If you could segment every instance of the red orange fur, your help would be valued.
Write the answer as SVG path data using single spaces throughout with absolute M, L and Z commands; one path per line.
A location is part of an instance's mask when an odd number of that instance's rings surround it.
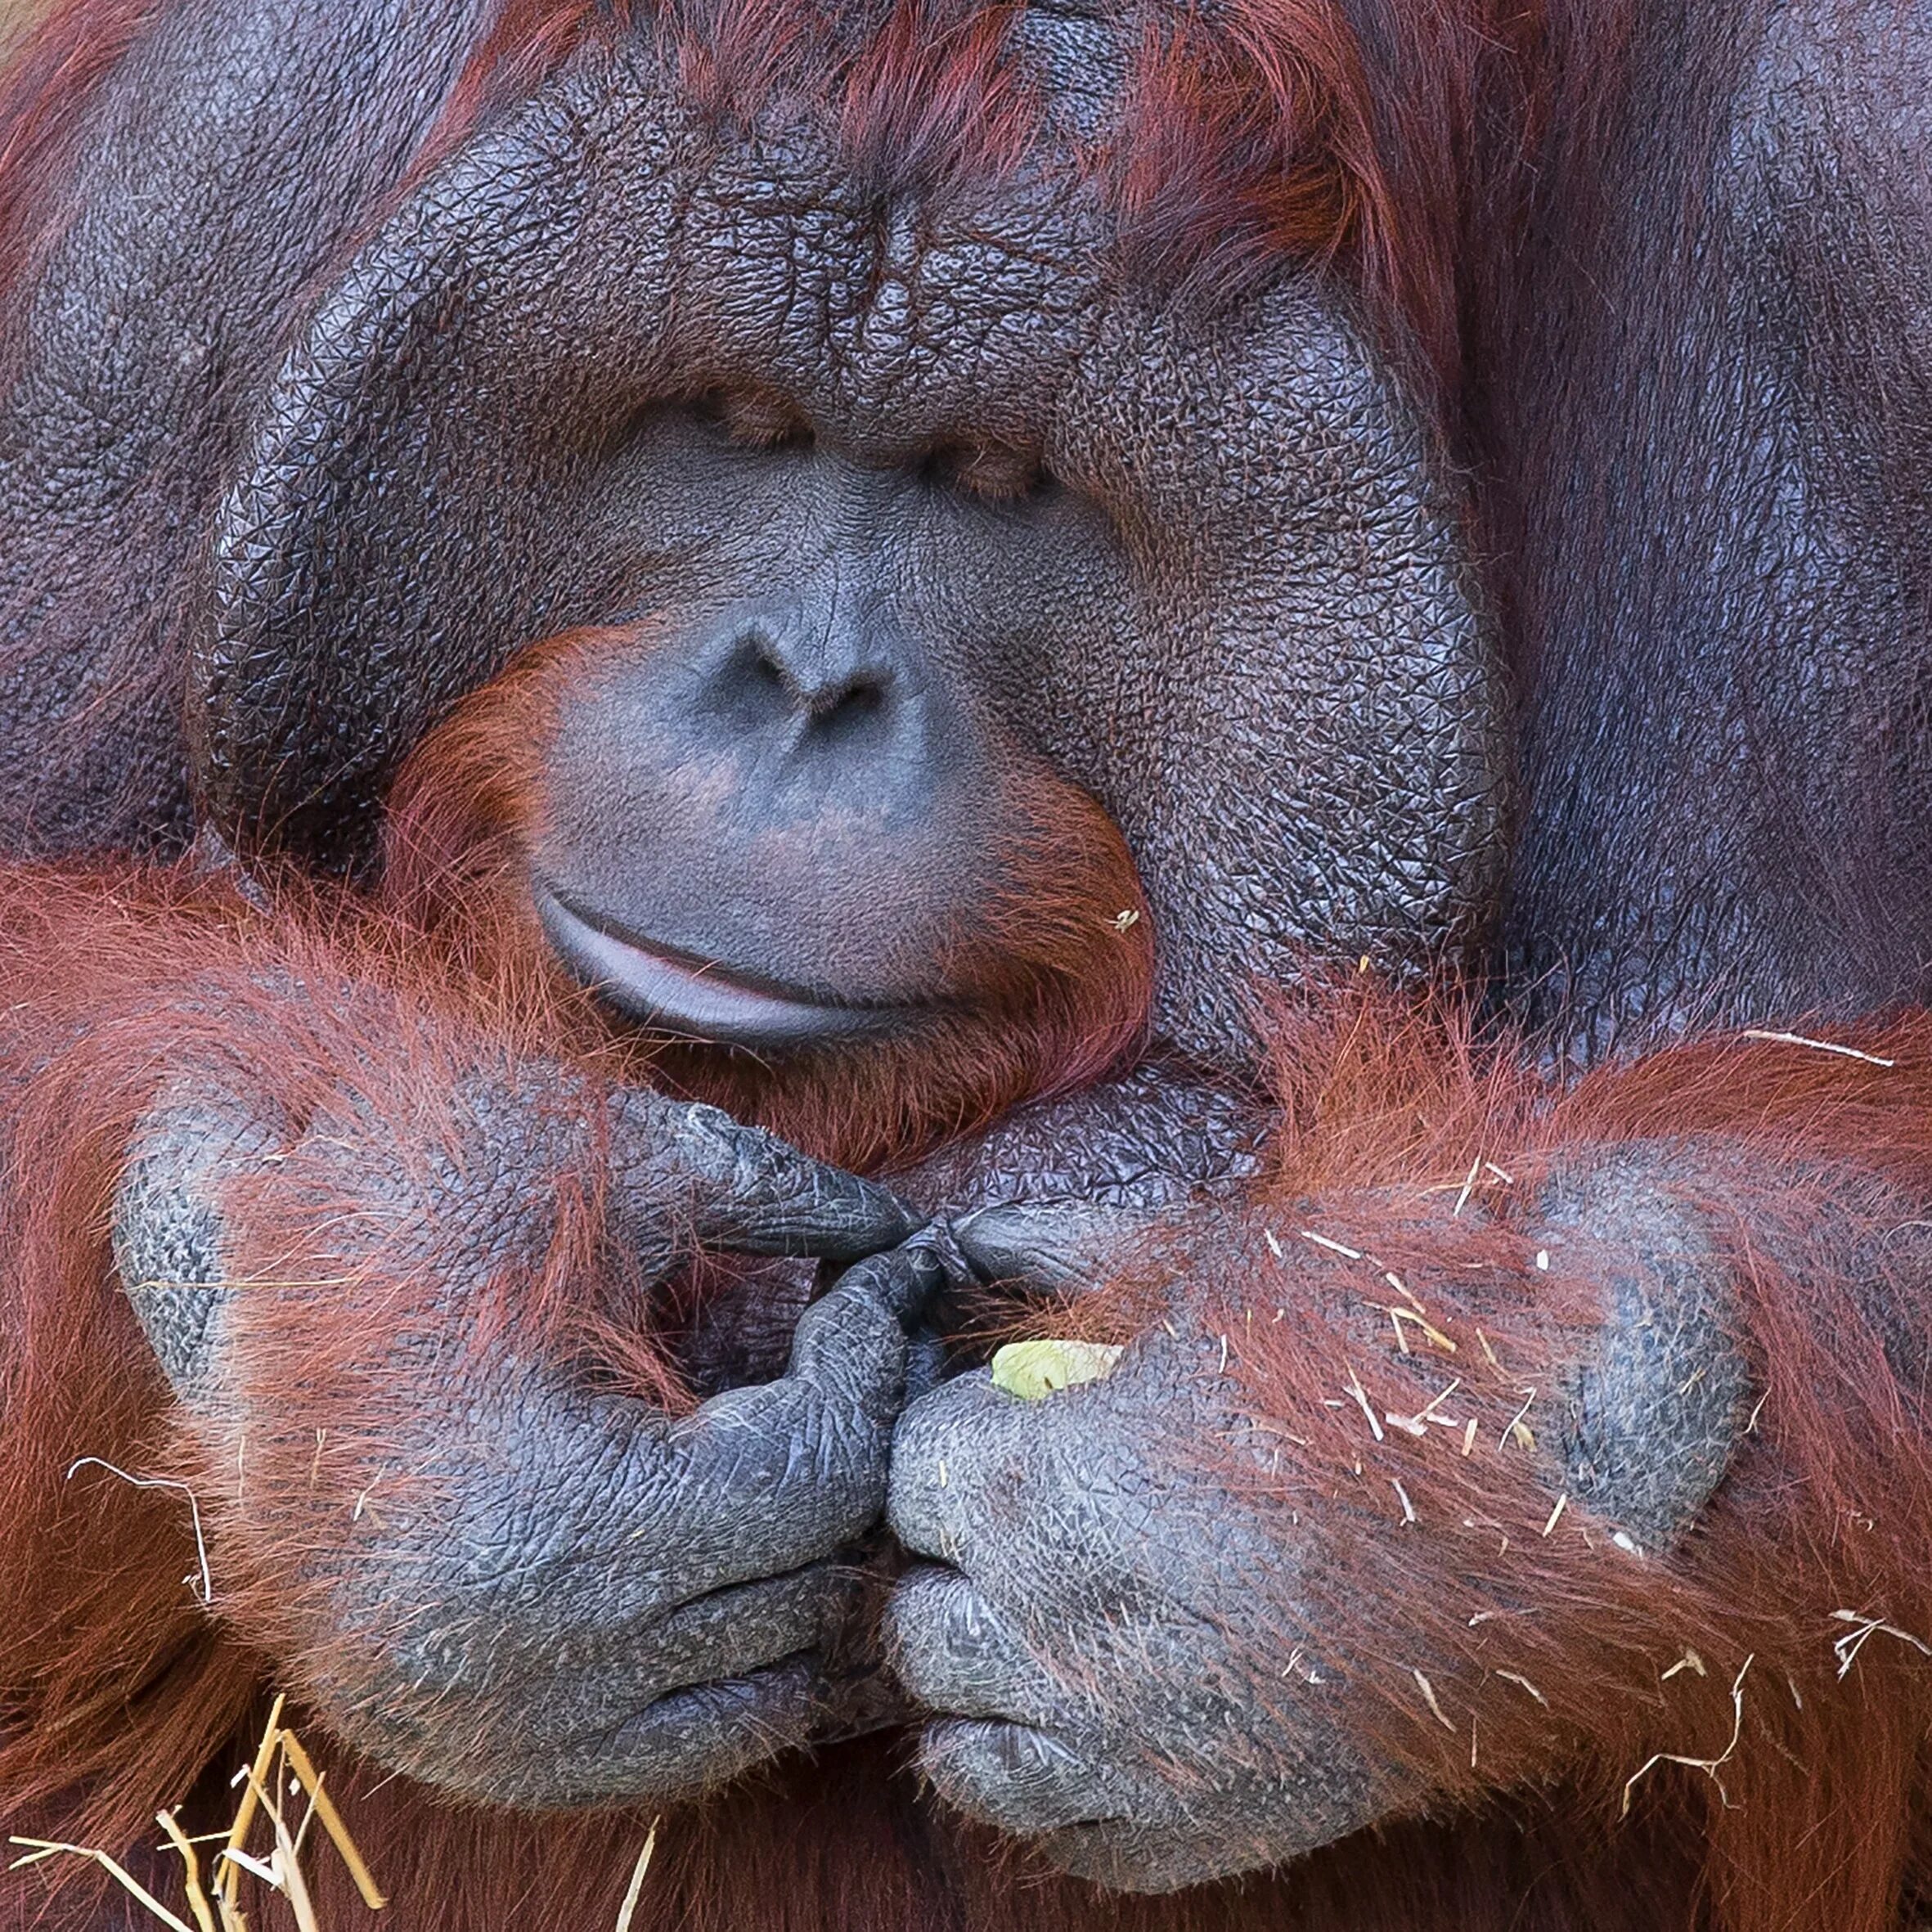
M 1233 1359 L 1285 1446 L 1273 1504 L 1300 1508 L 1339 1489 L 1360 1528 L 1342 1596 L 1320 1606 L 1321 1638 L 1382 1664 L 1364 1675 L 1377 1745 L 1467 1795 L 1580 1763 L 1594 1768 L 1566 1800 L 1583 1872 L 1614 1822 L 1620 1787 L 1653 1750 L 1717 1759 L 1732 1728 L 1731 1688 L 1748 1653 L 1740 1745 L 1717 1777 L 1664 1764 L 1638 1787 L 1641 1831 L 1701 1835 L 1722 1927 L 1882 1928 L 1913 1841 L 1926 1710 L 1910 1638 L 1932 1628 L 1932 1518 L 1918 1390 L 1898 1383 L 1874 1329 L 1889 1234 L 1932 1193 L 1932 1158 L 1914 1139 L 1932 1097 L 1925 1024 L 1874 1029 L 1859 1044 L 1889 1067 L 1765 1041 L 1709 1042 L 1552 1091 L 1447 1013 L 1348 989 L 1283 1022 L 1284 1127 L 1264 1193 L 1287 1239 L 1310 1225 L 1399 1274 L 1458 1351 L 1368 1350 L 1304 1312 L 1272 1321 L 1267 1272 L 1220 1284 Z M 164 1394 L 110 1271 L 103 1228 L 118 1147 L 164 1068 L 200 1049 L 237 1055 L 302 1112 L 349 1065 L 400 1139 L 421 1135 L 456 1071 L 485 1058 L 564 1049 L 593 1081 L 609 1073 L 537 984 L 426 969 L 418 931 L 344 894 L 290 896 L 266 912 L 203 880 L 128 870 L 80 876 L 19 869 L 0 879 L 17 1185 L 3 1203 L 10 1382 L 0 1440 L 0 1580 L 10 1606 L 0 1662 L 10 1703 L 0 1759 L 11 1822 L 124 1843 L 240 1745 L 263 1673 L 290 1660 L 275 1611 L 287 1553 L 368 1478 L 355 1445 L 381 1439 L 381 1401 L 357 1411 L 357 1364 L 418 1290 L 373 1256 L 327 1296 L 265 1299 L 258 1320 L 280 1328 L 287 1391 L 262 1439 L 219 1456 L 170 1434 Z M 1506 1276 L 1526 1308 L 1555 1294 L 1511 1219 L 1542 1162 L 1621 1139 L 1721 1136 L 1741 1182 L 1706 1206 L 1733 1230 L 1750 1350 L 1766 1379 L 1755 1457 L 1680 1557 L 1633 1560 L 1578 1511 L 1543 1535 L 1552 1498 L 1504 1426 L 1548 1363 L 1540 1326 L 1512 1327 Z M 882 1794 L 879 1746 L 833 1752 L 837 1830 L 784 1772 L 739 1805 L 669 1827 L 649 1924 L 922 1925 L 921 1871 L 982 1900 L 971 1925 L 1054 1928 L 1085 1923 L 1080 1888 L 995 1876 L 990 1849 L 938 1831 L 909 1850 L 901 1804 Z M 519 1884 L 602 1913 L 640 1823 L 490 1822 L 352 1770 L 358 1825 L 418 1925 L 483 1927 Z M 1357 1846 L 1238 1899 L 1107 1907 L 1114 1921 L 1152 1926 L 1276 1925 L 1348 1875 L 1321 1926 L 1407 1926 L 1399 1901 L 1450 1895 L 1454 1866 L 1390 1874 Z M 563 1175 L 550 1250 L 498 1284 L 492 1319 L 538 1325 L 573 1320 L 586 1300 L 599 1200 Z M 1480 1455 L 1389 1429 L 1378 1444 L 1327 1404 L 1353 1370 L 1387 1410 L 1414 1413 L 1457 1373 L 1457 1414 L 1480 1417 Z M 85 1454 L 189 1481 L 202 1503 L 224 1623 L 212 1627 L 182 1580 L 196 1571 L 186 1506 L 69 1464 Z M 306 1200 L 260 1272 L 297 1281 L 340 1265 L 326 1203 Z M 1466 1235 L 1444 1240 L 1445 1208 L 1479 1155 L 1512 1178 L 1485 1177 Z M 273 987 L 285 973 L 364 992 L 293 1013 Z M 1839 1610 L 1886 1624 L 1838 1679 Z M 1402 1536 L 1395 1477 L 1426 1527 Z M 754 1911 L 752 1874 L 793 1916 Z M 22 1914 L 47 1882 L 36 1871 L 13 1894 Z M 1409 1858 L 1440 1861 L 1440 1848 L 1398 1833 Z M 1445 1727 L 1412 1676 L 1425 1659 Z
M 1337 1337 L 1305 1319 L 1274 1320 L 1265 1277 L 1220 1283 L 1233 1359 L 1286 1445 L 1278 1501 L 1344 1492 L 1368 1527 L 1346 1594 L 1325 1607 L 1373 1673 L 1377 1743 L 1465 1796 L 1581 1760 L 1592 1768 L 1523 1834 L 1471 1820 L 1336 1849 L 1283 1881 L 1171 1902 L 1100 1901 L 1076 1885 L 1015 1875 L 982 1842 L 927 1820 L 879 1775 L 896 1746 L 847 1746 L 807 1779 L 777 1771 L 728 1808 L 667 1822 L 639 1927 L 1123 1929 L 1123 1932 L 1659 1925 L 1694 1909 L 1723 1931 L 1883 1932 L 1918 1853 L 1927 1708 L 1912 1643 L 1932 1638 L 1932 1512 L 1922 1400 L 1886 1359 L 1872 1311 L 1912 1299 L 1887 1238 L 1932 1196 L 1932 1031 L 1916 1017 L 1862 1035 L 1870 1062 L 1763 1041 L 1710 1041 L 1551 1090 L 1450 1010 L 1427 1013 L 1347 989 L 1280 1018 L 1278 1080 L 1286 1115 L 1263 1201 L 1379 1260 L 1415 1288 L 1454 1355 L 1485 1450 L 1340 1431 Z M 399 795 L 387 903 L 284 881 L 266 910 L 191 873 L 124 865 L 0 873 L 0 1051 L 10 1181 L 0 1201 L 0 1799 L 7 1826 L 127 1845 L 208 1772 L 218 1787 L 277 1665 L 276 1512 L 312 1478 L 301 1432 L 343 1426 L 335 1390 L 401 1287 L 373 1263 L 318 1326 L 298 1298 L 267 1310 L 287 1326 L 291 1400 L 249 1478 L 173 1431 L 164 1388 L 110 1269 L 106 1223 L 119 1148 L 164 1069 L 197 1049 L 240 1054 L 297 1106 L 366 1054 L 379 1011 L 385 1108 L 398 1135 L 420 1134 L 465 1055 L 559 1054 L 593 1081 L 634 1076 L 637 1063 L 497 914 L 506 839 L 537 801 L 520 756 L 543 699 L 537 655 L 434 742 Z M 1548 24 L 1525 8 L 1241 0 L 1206 21 L 1181 16 L 1143 60 L 1131 139 L 1106 163 L 1155 271 L 1229 278 L 1289 254 L 1333 261 L 1453 383 L 1466 167 L 1494 88 L 1517 92 L 1530 129 Z M 1734 1184 L 1711 1199 L 1744 1289 L 1741 1337 L 1765 1379 L 1753 1458 L 1680 1557 L 1636 1564 L 1576 1512 L 1543 1534 L 1552 1500 L 1504 1427 L 1548 1345 L 1491 1318 L 1501 1294 L 1548 1296 L 1512 1206 L 1564 1150 L 1694 1132 L 1725 1143 Z M 1033 124 L 995 57 L 1000 11 L 906 4 L 856 50 L 793 5 L 665 10 L 697 83 L 729 100 L 803 71 L 839 102 L 855 155 L 887 178 L 1009 163 Z M 335 1754 L 346 1808 L 411 1931 L 611 1923 L 645 1819 L 532 1822 L 449 1808 Z M 875 1067 L 862 1085 L 725 1093 L 820 1147 L 872 1162 L 1106 1064 L 1140 1024 L 1144 978 L 1091 987 L 1049 942 L 1070 996 L 1032 1012 L 990 1077 L 966 1071 L 987 1039 L 959 1045 L 939 1104 L 912 1101 L 913 1068 Z M 133 0 L 79 0 L 29 54 L 0 112 L 0 244 L 18 264 L 43 231 L 75 106 L 148 16 Z M 451 105 L 445 140 L 557 62 L 604 9 L 517 0 Z M 564 1194 L 544 1265 L 499 1284 L 498 1319 L 544 1324 L 576 1319 L 595 1256 L 596 1190 Z M 0 1925 L 113 1923 L 93 1878 L 43 1867 L 0 1881 Z M 1444 1382 L 1442 1351 L 1402 1355 L 1391 1332 L 1377 1358 L 1353 1359 L 1386 1409 L 1414 1413 Z M 133 1489 L 82 1456 L 186 1480 L 206 1507 L 222 1624 L 195 1601 L 195 1548 L 179 1494 Z M 272 983 L 287 971 L 375 995 L 293 1023 Z M 1445 1247 L 1436 1208 L 1476 1161 L 1483 1220 Z M 317 1865 L 326 1923 L 361 1922 L 326 1860 Z M 1880 1624 L 1839 1678 L 1840 1611 Z M 1714 1764 L 1658 1764 L 1615 1822 L 1624 1781 L 1656 1750 Z M 293 1264 L 314 1233 L 291 1220 L 264 1267 Z M 1091 910 L 1096 873 L 1082 861 L 1062 902 Z M 1413 1676 L 1422 1652 L 1435 1660 L 1439 1722 Z M 352 1456 L 323 1472 L 329 1501 L 357 1473 Z M 663 1365 L 645 1349 L 624 1364 L 646 1386 Z M 1745 1655 L 1737 1750 L 1723 1755 Z M 1422 1521 L 1405 1536 L 1395 1478 Z

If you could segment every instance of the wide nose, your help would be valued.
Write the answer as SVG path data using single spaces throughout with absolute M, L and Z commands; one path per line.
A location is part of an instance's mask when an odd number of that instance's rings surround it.
M 781 608 L 736 613 L 712 640 L 702 677 L 702 707 L 743 730 L 829 739 L 882 730 L 889 732 L 914 681 L 907 649 L 892 627 L 874 618 L 815 615 L 809 609 Z

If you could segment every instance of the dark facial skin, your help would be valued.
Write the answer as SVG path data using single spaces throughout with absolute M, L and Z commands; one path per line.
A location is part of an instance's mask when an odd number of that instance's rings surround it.
M 775 109 L 749 144 L 717 146 L 640 47 L 573 73 L 472 145 L 371 244 L 277 381 L 222 516 L 193 712 L 202 780 L 217 824 L 335 835 L 441 701 L 481 681 L 527 638 L 576 625 L 647 621 L 651 640 L 564 720 L 552 826 L 537 856 L 541 885 L 580 918 L 749 981 L 868 1005 L 917 993 L 911 955 L 937 918 L 970 914 L 1007 775 L 1031 759 L 1099 799 L 1134 853 L 1161 953 L 1155 1027 L 1162 1040 L 1211 1060 L 1240 1057 L 1248 988 L 1289 977 L 1296 947 L 1416 959 L 1462 931 L 1492 891 L 1500 765 L 1486 651 L 1409 415 L 1333 297 L 1295 277 L 1231 312 L 1206 317 L 1116 285 L 1106 221 L 1049 147 L 1013 182 L 879 204 L 847 177 L 813 120 Z M 566 955 L 589 964 L 585 939 L 551 915 Z M 397 574 L 379 557 L 448 559 Z
M 1064 600 L 1120 568 L 1104 519 L 1031 473 L 1016 454 L 985 456 L 976 484 L 941 454 L 917 467 L 868 467 L 826 448 L 772 399 L 739 393 L 704 406 L 649 410 L 612 457 L 595 513 L 627 554 L 646 561 L 645 634 L 589 654 L 562 703 L 529 872 L 546 932 L 566 961 L 633 1015 L 691 1037 L 772 1049 L 827 1046 L 906 1027 L 950 995 L 946 957 L 951 938 L 993 901 L 1022 896 L 1026 815 L 1015 792 L 1052 769 L 1011 730 L 975 668 L 986 645 L 1027 625 L 1018 586 Z

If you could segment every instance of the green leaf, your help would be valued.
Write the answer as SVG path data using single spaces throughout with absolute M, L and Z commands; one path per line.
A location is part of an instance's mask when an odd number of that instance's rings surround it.
M 1036 1401 L 1057 1391 L 1107 1378 L 1123 1353 L 1122 1346 L 1074 1340 L 1038 1339 L 1004 1345 L 994 1354 L 991 1366 L 993 1386 L 1022 1400 Z

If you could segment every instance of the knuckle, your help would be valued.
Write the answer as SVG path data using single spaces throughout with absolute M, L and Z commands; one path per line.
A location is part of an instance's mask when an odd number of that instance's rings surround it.
M 959 1573 L 928 1569 L 916 1571 L 901 1582 L 888 1607 L 886 1640 L 900 1679 L 915 1698 L 932 1710 L 978 1717 L 1015 1716 L 1045 1721 L 1054 1707 L 1047 1675 L 986 1597 Z
M 945 1382 L 905 1410 L 894 1434 L 888 1510 L 893 1528 L 907 1547 L 952 1563 L 961 1562 L 970 1543 L 995 1533 L 989 1525 L 995 1520 L 1018 1525 L 1029 1513 L 1039 1478 L 1036 1453 L 1041 1446 L 1030 1414 L 993 1391 L 983 1371 Z

